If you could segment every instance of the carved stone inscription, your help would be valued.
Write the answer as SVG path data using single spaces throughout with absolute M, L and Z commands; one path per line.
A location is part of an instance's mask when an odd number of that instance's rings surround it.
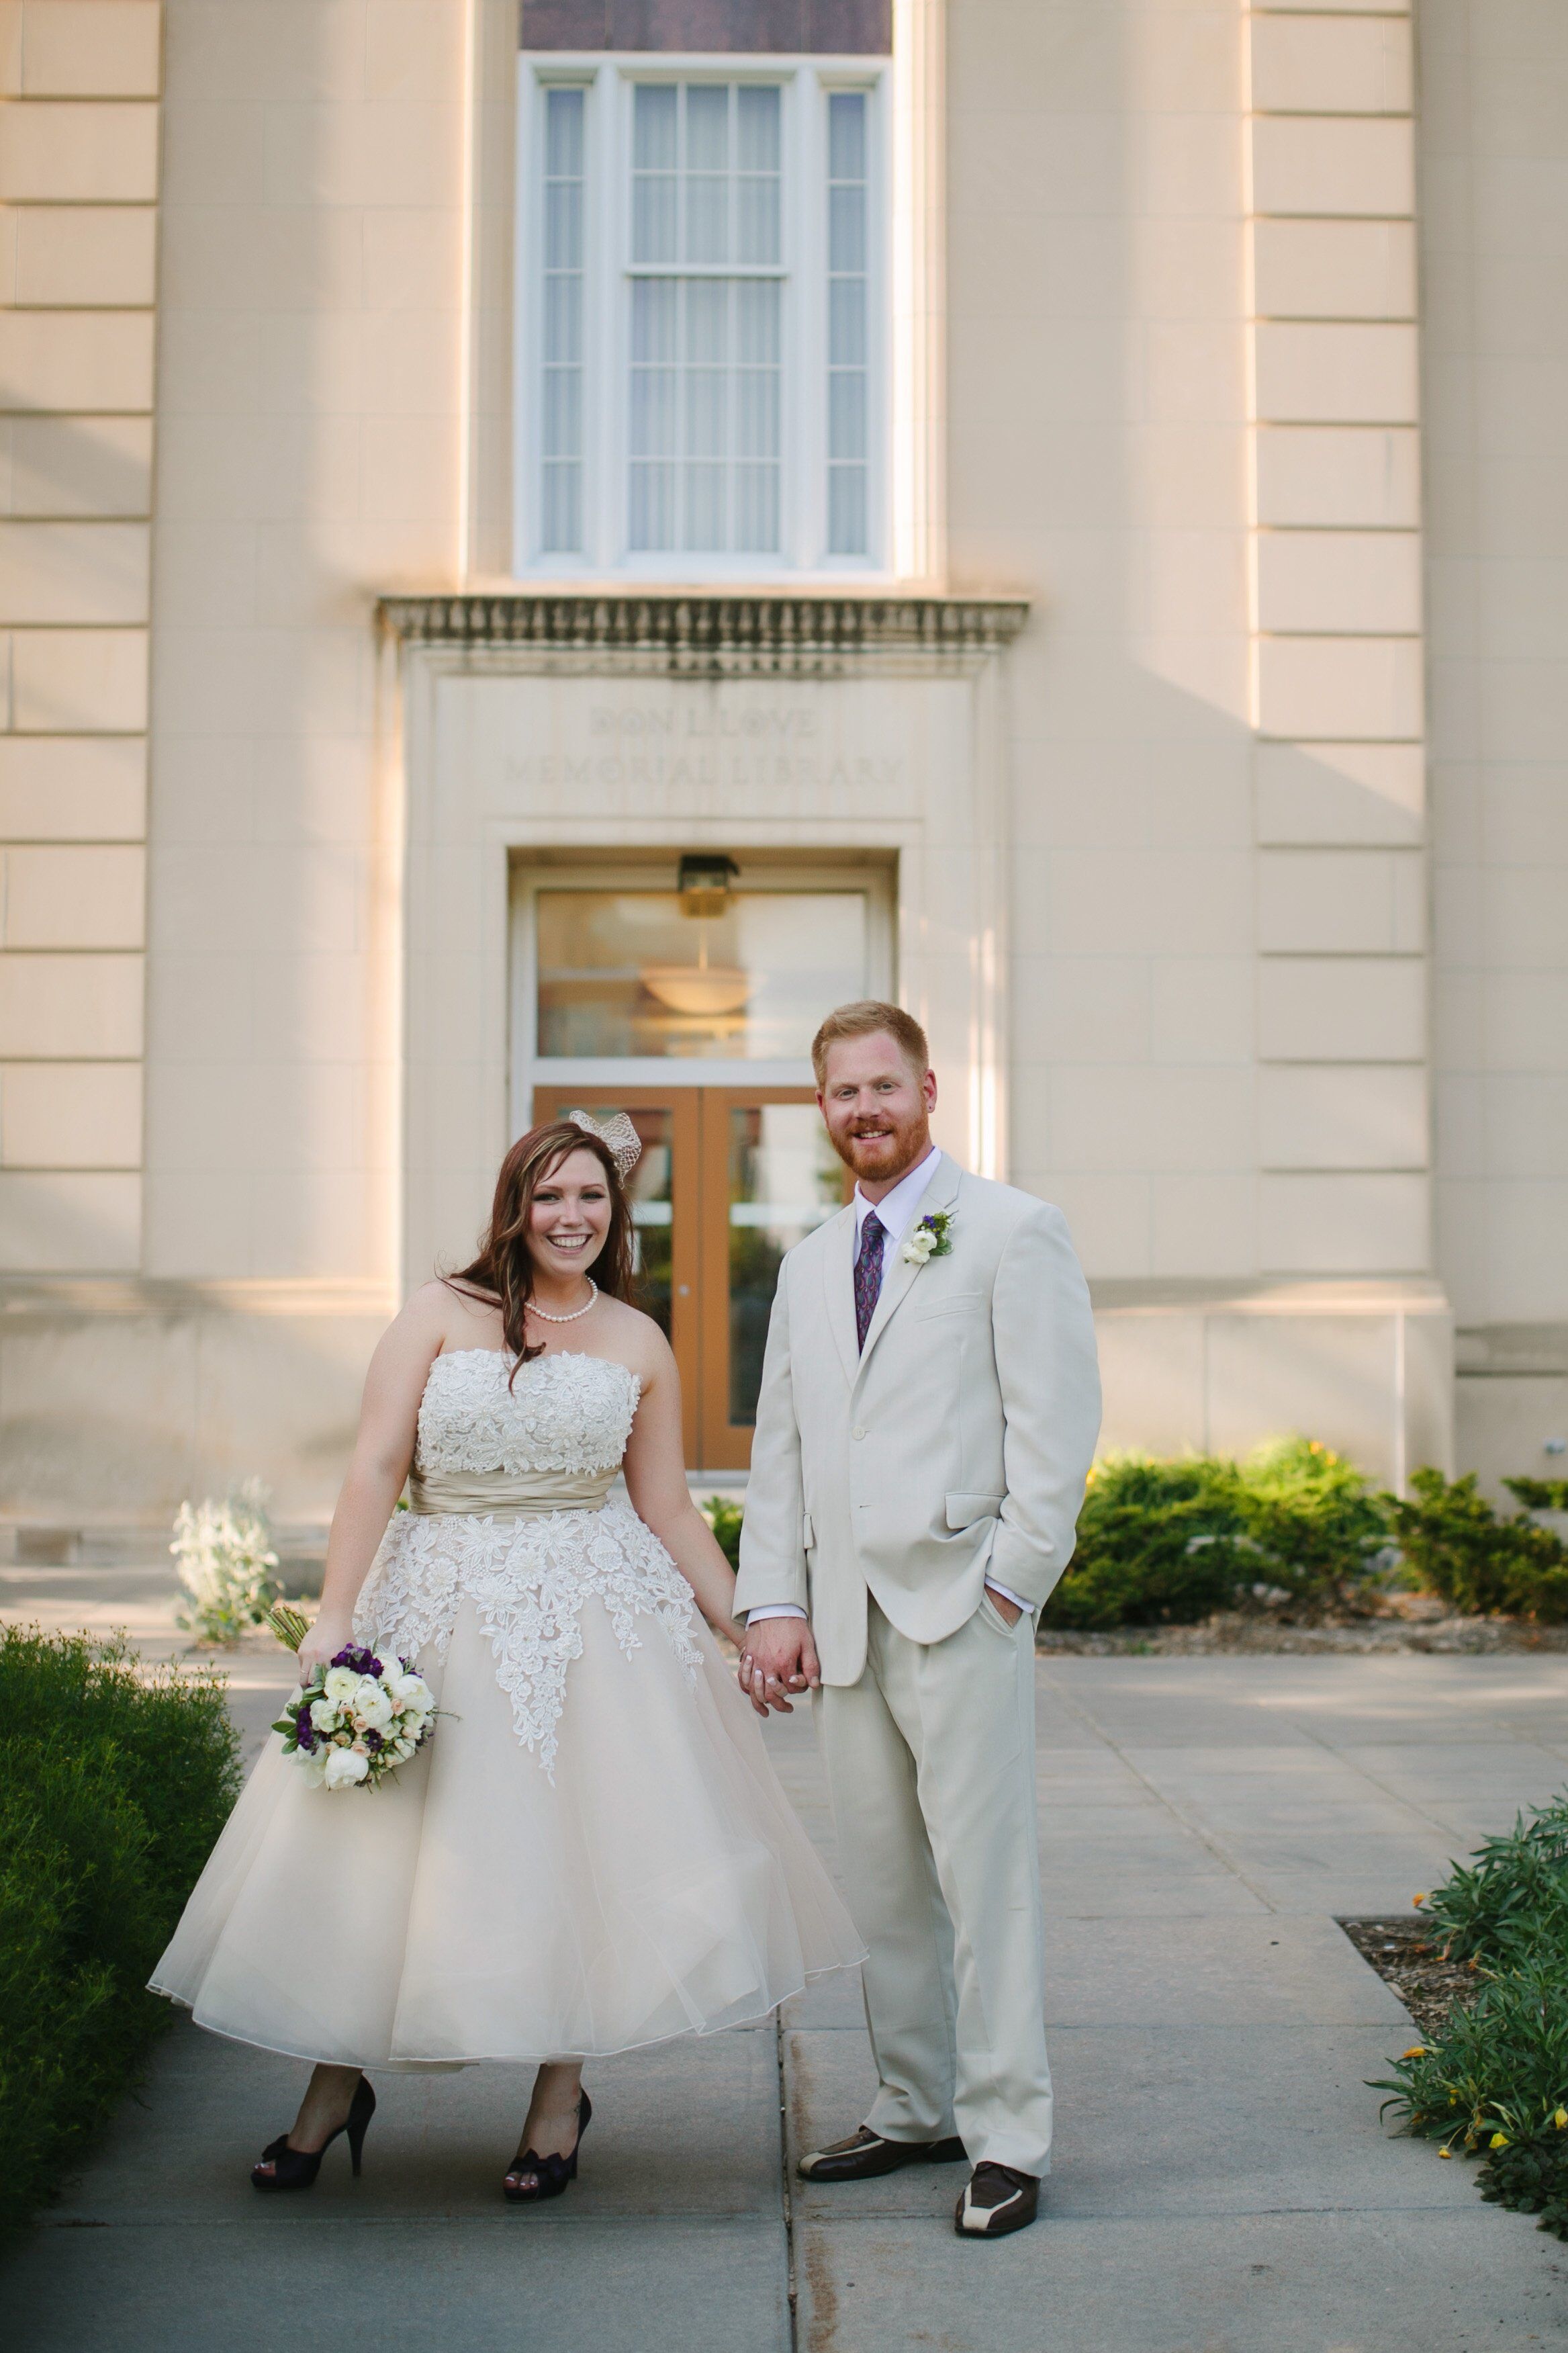
M 718 825 L 778 823 L 795 839 L 826 825 L 931 822 L 932 795 L 955 817 L 967 793 L 968 682 L 898 678 L 812 681 L 544 675 L 455 678 L 441 682 L 438 703 L 442 789 L 493 819 L 551 825 L 710 821 Z
M 508 756 L 507 772 L 511 783 L 546 789 L 627 786 L 674 795 L 727 787 L 742 793 L 769 795 L 897 788 L 906 765 L 898 751 L 849 750 L 830 739 L 819 711 L 807 705 L 733 705 L 707 694 L 689 706 L 594 703 L 586 710 L 585 742 L 556 750 L 515 752 Z

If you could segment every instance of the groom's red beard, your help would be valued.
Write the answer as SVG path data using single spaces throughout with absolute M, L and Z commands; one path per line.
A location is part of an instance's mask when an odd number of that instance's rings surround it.
M 875 1122 L 875 1134 L 857 1132 L 874 1124 L 857 1120 L 847 1133 L 829 1132 L 836 1152 L 859 1180 L 876 1182 L 903 1175 L 929 1147 L 929 1119 L 921 1117 L 899 1123 L 880 1118 Z

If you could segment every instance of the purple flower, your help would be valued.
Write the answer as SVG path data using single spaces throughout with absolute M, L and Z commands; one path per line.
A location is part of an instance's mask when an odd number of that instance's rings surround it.
M 371 1727 L 363 1736 L 366 1748 L 374 1753 L 383 1747 L 384 1742 L 382 1733 Z
M 345 1668 L 359 1674 L 380 1678 L 383 1672 L 382 1662 L 367 1649 L 349 1645 L 339 1652 L 330 1663 L 334 1668 Z

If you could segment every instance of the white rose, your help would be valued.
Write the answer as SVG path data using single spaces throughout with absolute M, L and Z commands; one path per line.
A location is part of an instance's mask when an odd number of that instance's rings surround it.
M 374 1679 L 365 1678 L 361 1681 L 353 1704 L 353 1712 L 359 1729 L 384 1730 L 392 1722 L 395 1710 L 391 1702 Z
M 330 1733 L 337 1729 L 339 1721 L 337 1710 L 329 1699 L 322 1698 L 313 1701 L 310 1709 L 310 1723 L 318 1732 Z
M 362 1679 L 348 1668 L 333 1668 L 327 1672 L 323 1687 L 325 1697 L 340 1705 L 352 1703 Z
M 427 1688 L 419 1675 L 411 1672 L 393 1670 L 384 1677 L 384 1686 L 396 1709 L 403 1709 L 428 1696 Z
M 935 1247 L 936 1237 L 929 1228 L 921 1227 L 904 1243 L 900 1255 L 906 1262 L 920 1266 L 926 1263 Z
M 326 1757 L 323 1777 L 326 1788 L 332 1789 L 353 1786 L 365 1780 L 370 1770 L 368 1757 L 353 1749 L 333 1748 Z

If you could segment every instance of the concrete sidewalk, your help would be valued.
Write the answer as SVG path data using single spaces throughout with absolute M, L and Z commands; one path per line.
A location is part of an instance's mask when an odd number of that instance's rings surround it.
M 179 2027 L 76 2189 L 35 2228 L 0 2281 L 0 2303 L 28 2353 L 272 2353 L 287 2341 L 365 2332 L 382 2353 L 1429 2353 L 1568 2344 L 1568 2252 L 1476 2197 L 1470 2168 L 1381 2132 L 1370 2077 L 1410 2038 L 1405 2013 L 1335 1926 L 1335 1915 L 1400 1911 L 1476 1838 L 1568 1781 L 1568 1659 L 1327 1659 L 1042 1661 L 1039 1672 L 1041 1849 L 1052 1944 L 1049 2007 L 1061 2121 L 1042 2224 L 994 2248 L 960 2243 L 950 2224 L 963 2168 L 910 2172 L 851 2189 L 813 2190 L 789 2177 L 780 2137 L 794 2150 L 852 2127 L 868 2103 L 872 2076 L 854 1986 L 829 1979 L 771 2025 L 597 2064 L 590 2073 L 596 2111 L 578 2186 L 550 2208 L 507 2210 L 498 2196 L 527 2088 L 503 2069 L 419 2082 L 384 2077 L 360 2183 L 336 2149 L 310 2197 L 265 2202 L 247 2189 L 246 2167 L 292 2112 L 300 2069 Z M 833 1848 L 810 1722 L 800 1713 L 772 1734 L 781 1771 L 825 1852 Z M 258 1738 L 288 1669 L 260 1650 L 237 1661 L 237 1714 Z

